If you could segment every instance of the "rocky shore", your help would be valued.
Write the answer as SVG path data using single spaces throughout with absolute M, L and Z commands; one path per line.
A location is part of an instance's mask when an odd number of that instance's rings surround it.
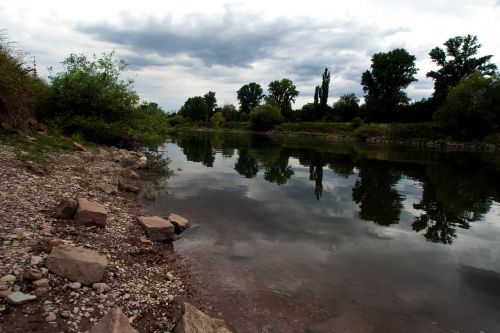
M 147 158 L 140 153 L 113 148 L 86 148 L 77 144 L 72 145 L 74 150 L 50 155 L 48 163 L 42 165 L 17 159 L 17 148 L 0 144 L 0 332 L 136 332 L 196 332 L 200 327 L 207 332 L 231 332 L 222 321 L 212 319 L 185 301 L 196 303 L 196 289 L 191 282 L 188 266 L 173 250 L 172 242 L 188 222 L 176 214 L 146 224 L 137 204 L 136 195 L 141 186 L 141 170 L 147 167 Z

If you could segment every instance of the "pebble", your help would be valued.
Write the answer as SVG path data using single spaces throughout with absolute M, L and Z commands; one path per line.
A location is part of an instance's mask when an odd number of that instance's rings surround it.
M 68 286 L 70 288 L 75 290 L 81 288 L 81 286 L 82 286 L 80 282 L 71 282 L 73 283 L 69 283 Z
M 60 317 L 66 318 L 70 318 L 71 316 L 71 312 L 67 311 L 62 311 L 60 315 L 62 316 Z
M 17 291 L 7 296 L 7 301 L 12 304 L 17 305 L 21 304 L 37 299 L 37 296 L 28 294 L 25 294 L 19 291 Z
M 72 313 L 76 315 L 76 313 L 77 315 L 80 309 L 78 307 L 74 307 L 72 311 Z
M 55 313 L 53 312 L 49 312 L 46 318 L 44 319 L 48 322 L 51 322 L 56 320 L 56 318 L 57 318 Z
M 0 284 L 8 283 L 12 283 L 16 280 L 16 276 L 14 275 L 8 274 L 10 275 L 6 275 L 1 278 L 0 279 Z
M 43 258 L 40 256 L 32 256 L 31 259 L 30 264 L 31 266 L 35 266 L 41 264 L 43 262 Z

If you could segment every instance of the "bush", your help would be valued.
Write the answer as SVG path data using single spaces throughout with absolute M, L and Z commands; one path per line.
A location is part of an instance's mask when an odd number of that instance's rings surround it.
M 446 133 L 462 139 L 468 139 L 481 138 L 500 129 L 500 79 L 496 78 L 487 78 L 478 73 L 476 73 L 468 77 L 462 79 L 459 84 L 450 91 L 444 103 L 434 115 L 434 119 L 443 129 Z
M 168 120 L 167 121 L 170 126 L 175 127 L 183 124 L 187 121 L 186 120 L 183 116 L 179 115 L 175 115 L 175 116 L 168 118 Z
M 168 126 L 166 115 L 156 103 L 145 103 L 139 104 L 139 97 L 133 89 L 131 80 L 125 81 L 119 78 L 126 69 L 126 64 L 122 61 L 115 60 L 113 53 L 105 54 L 100 58 L 87 59 L 84 55 L 71 54 L 63 63 L 64 71 L 50 77 L 52 92 L 49 102 L 49 107 L 43 116 L 57 125 L 67 134 L 79 133 L 85 140 L 98 143 L 125 146 L 137 146 L 141 145 L 154 146 L 159 145 L 166 137 Z
M 354 132 L 354 136 L 357 140 L 362 142 L 367 140 L 369 138 L 374 137 L 381 136 L 381 132 L 379 130 L 378 126 L 374 124 L 364 124 L 357 128 Z
M 223 114 L 219 111 L 220 112 L 216 112 L 211 118 L 211 122 L 215 124 L 217 126 L 225 121 Z
M 355 129 L 363 125 L 364 125 L 364 120 L 359 117 L 355 117 L 352 121 L 352 125 L 354 129 Z
M 280 124 L 284 122 L 284 118 L 281 113 L 278 107 L 273 105 L 265 104 L 256 107 L 251 111 L 249 115 L 252 129 L 257 130 L 268 130 L 272 129 L 274 125 Z
M 0 32 L 0 124 L 7 128 L 22 128 L 26 127 L 29 119 L 34 118 L 46 99 L 49 93 L 49 89 L 46 83 L 40 79 L 36 77 L 36 70 L 32 67 L 25 65 L 25 55 L 11 47 L 4 36 Z

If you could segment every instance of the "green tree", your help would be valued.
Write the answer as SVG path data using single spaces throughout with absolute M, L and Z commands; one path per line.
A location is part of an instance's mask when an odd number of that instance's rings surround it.
M 278 105 L 282 115 L 289 119 L 292 111 L 292 103 L 294 103 L 296 98 L 299 94 L 296 87 L 290 79 L 284 78 L 285 79 L 272 81 L 268 86 L 268 93 L 269 91 L 268 99 L 275 102 Z
M 333 114 L 339 117 L 343 121 L 351 121 L 358 116 L 360 107 L 359 104 L 359 100 L 353 92 L 349 94 L 345 94 L 340 97 L 338 101 L 333 104 Z
M 189 97 L 179 111 L 179 114 L 184 117 L 197 122 L 204 121 L 208 121 L 209 117 L 209 107 L 206 102 L 205 98 L 200 96 L 194 97 Z
M 222 113 L 223 112 L 217 111 L 219 112 L 214 113 L 210 120 L 211 120 L 212 123 L 216 124 L 216 126 L 218 126 L 225 121 L 224 117 Z
M 275 125 L 282 123 L 284 119 L 278 107 L 270 104 L 266 104 L 255 107 L 250 114 L 250 118 L 251 124 L 253 129 L 258 130 L 269 130 Z
M 414 76 L 417 72 L 415 65 L 415 56 L 411 55 L 404 49 L 396 49 L 386 53 L 377 53 L 372 56 L 372 61 L 371 70 L 365 71 L 362 75 L 362 81 L 363 89 L 366 94 L 365 99 L 368 120 L 377 121 L 393 121 L 400 106 L 408 103 L 409 99 L 403 89 L 413 82 L 418 81 Z
M 251 110 L 259 105 L 264 97 L 263 90 L 260 85 L 254 82 L 250 83 L 242 86 L 237 92 L 237 97 L 239 101 L 240 105 L 240 112 L 245 114 L 249 114 Z
M 222 107 L 219 108 L 219 111 L 223 113 L 221 114 L 223 115 L 225 120 L 229 121 L 233 121 L 238 120 L 238 113 L 235 106 L 232 104 L 225 103 Z
M 488 55 L 477 58 L 476 56 L 482 45 L 478 43 L 477 37 L 472 35 L 459 36 L 448 39 L 444 44 L 446 51 L 438 47 L 431 50 L 429 54 L 433 62 L 440 67 L 437 71 L 429 71 L 426 75 L 434 80 L 434 91 L 433 95 L 436 105 L 440 104 L 445 100 L 447 95 L 451 88 L 457 85 L 462 78 L 471 75 L 476 72 L 489 76 L 494 75 L 497 69 L 496 65 L 490 62 L 492 55 Z
M 463 139 L 481 138 L 500 129 L 500 81 L 497 77 L 493 78 L 488 78 L 479 73 L 475 73 L 467 77 L 462 78 L 458 85 L 452 88 L 441 107 L 434 113 L 434 118 L 437 122 L 447 133 Z
M 209 110 L 208 116 L 211 117 L 214 113 L 217 106 L 217 102 L 215 94 L 215 92 L 210 91 L 204 95 L 204 98 Z

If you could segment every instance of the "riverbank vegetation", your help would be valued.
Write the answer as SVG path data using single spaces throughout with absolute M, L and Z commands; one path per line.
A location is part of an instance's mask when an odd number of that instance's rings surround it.
M 71 54 L 63 61 L 64 71 L 50 74 L 47 81 L 38 78 L 35 62 L 29 63 L 25 54 L 17 50 L 3 36 L 0 41 L 0 122 L 3 128 L 9 131 L 27 132 L 35 130 L 46 131 L 48 123 L 51 128 L 75 139 L 104 144 L 128 147 L 158 145 L 165 140 L 169 127 L 166 113 L 155 103 L 140 100 L 133 88 L 133 81 L 121 79 L 126 71 L 126 64 L 116 59 L 113 53 L 88 58 L 83 55 Z
M 170 125 L 179 128 L 214 128 L 208 120 L 214 112 L 221 112 L 225 120 L 218 119 L 219 128 L 230 130 L 248 130 L 267 131 L 271 130 L 275 133 L 322 134 L 352 138 L 362 141 L 372 137 L 380 137 L 392 139 L 440 139 L 466 141 L 480 140 L 493 143 L 500 143 L 500 81 L 496 65 L 491 62 L 492 55 L 477 56 L 481 47 L 476 36 L 468 35 L 448 39 L 444 44 L 444 48 L 437 47 L 429 52 L 430 59 L 435 63 L 436 69 L 425 74 L 434 81 L 434 92 L 431 97 L 411 101 L 404 90 L 415 81 L 418 70 L 415 65 L 416 57 L 403 48 L 373 54 L 371 68 L 361 74 L 361 84 L 365 93 L 363 102 L 353 93 L 345 94 L 329 105 L 330 71 L 326 67 L 321 78 L 321 83 L 314 88 L 314 100 L 293 111 L 292 105 L 299 93 L 292 81 L 286 78 L 269 82 L 267 95 L 260 84 L 253 82 L 243 85 L 237 92 L 239 108 L 228 103 L 221 107 L 216 106 L 215 94 L 211 91 L 211 106 L 200 96 L 189 98 L 179 112 L 170 115 Z M 199 103 L 193 107 L 193 98 Z M 277 108 L 282 117 L 275 115 Z M 261 123 L 265 117 L 265 126 Z M 252 117 L 252 113 L 260 115 Z

